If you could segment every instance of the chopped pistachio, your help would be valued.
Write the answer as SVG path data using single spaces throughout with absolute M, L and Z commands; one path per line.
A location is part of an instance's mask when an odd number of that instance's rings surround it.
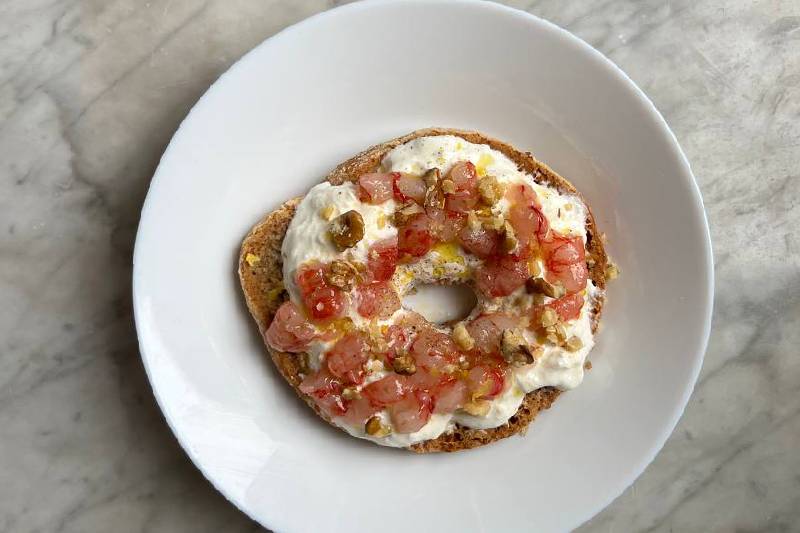
M 542 273 L 542 270 L 538 260 L 534 259 L 529 262 L 529 271 L 532 277 L 541 277 Z
M 552 298 L 560 298 L 565 294 L 565 290 L 562 284 L 560 283 L 551 284 L 541 277 L 531 277 L 526 282 L 526 290 L 530 293 L 537 293 L 545 295 Z
M 455 185 L 453 181 L 449 179 L 446 179 L 442 181 L 441 185 L 442 189 L 445 194 L 451 194 L 455 192 Z
M 350 290 L 353 286 L 358 275 L 358 269 L 350 262 L 339 260 L 333 260 L 330 264 L 324 276 L 326 281 L 332 286 L 346 290 Z
M 253 267 L 260 262 L 261 258 L 257 255 L 252 253 L 247 253 L 245 259 L 247 263 L 248 263 L 250 267 Z
M 468 402 L 462 406 L 462 409 L 469 414 L 475 416 L 485 416 L 488 414 L 491 405 L 489 401 L 485 400 L 474 400 L 469 402 Z
M 467 215 L 467 222 L 470 229 L 474 231 L 479 229 L 481 227 L 481 223 L 476 214 L 475 211 L 469 211 Z
M 424 206 L 427 208 L 435 208 L 440 209 L 444 208 L 445 202 L 444 194 L 440 176 L 440 172 L 438 168 L 434 168 L 427 171 L 423 176 L 427 188 L 424 201 Z
M 336 218 L 331 223 L 328 231 L 332 241 L 341 252 L 349 248 L 355 246 L 364 236 L 364 223 L 363 218 L 360 213 L 354 210 L 350 210 Z
M 320 216 L 326 221 L 330 222 L 334 217 L 336 209 L 334 205 L 326 205 L 320 212 Z
M 519 330 L 509 329 L 503 331 L 501 345 L 501 353 L 508 362 L 520 364 L 528 364 L 533 363 L 534 359 L 531 349 Z
M 337 336 L 346 334 L 354 330 L 355 326 L 351 318 L 347 317 L 343 317 L 332 321 L 325 329 Z
M 535 239 L 528 243 L 532 257 L 536 258 L 536 257 L 541 255 L 541 247 L 538 241 L 538 240 Z M 538 263 L 536 267 L 539 267 Z
M 378 353 L 384 353 L 388 350 L 388 346 L 380 326 L 374 318 L 369 324 L 367 328 L 367 337 L 368 343 L 373 350 Z
M 559 322 L 560 323 L 556 323 L 554 327 L 556 336 L 559 342 L 560 343 L 564 343 L 567 339 L 567 335 L 566 330 L 563 324 Z
M 504 238 L 503 243 L 503 250 L 508 253 L 512 252 L 516 249 L 518 244 L 518 240 L 516 236 L 513 228 L 509 222 L 505 220 L 503 228 L 503 234 Z
M 463 322 L 459 322 L 453 329 L 453 339 L 460 348 L 464 350 L 471 350 L 474 346 L 474 340 L 469 333 L 466 328 Z
M 486 205 L 494 205 L 502 196 L 502 189 L 496 178 L 492 176 L 485 176 L 478 181 L 478 192 L 481 199 Z
M 535 362 L 536 358 L 537 359 L 542 357 L 544 353 L 544 348 L 541 346 L 535 345 L 530 347 L 530 352 Z
M 537 345 L 527 346 L 526 350 L 520 350 L 514 353 L 509 360 L 510 363 L 515 366 L 522 366 L 532 364 L 543 355 L 544 351 L 543 347 Z
M 366 433 L 372 436 L 377 437 L 383 437 L 388 435 L 391 433 L 391 429 L 383 424 L 379 416 L 371 416 L 367 421 L 365 425 L 365 429 Z
M 416 372 L 416 368 L 415 361 L 413 357 L 409 355 L 400 355 L 402 356 L 395 357 L 392 362 L 392 366 L 396 373 L 404 375 L 411 375 Z
M 414 202 L 408 202 L 394 212 L 394 222 L 396 226 L 404 226 L 408 220 L 416 214 L 424 212 L 424 209 L 418 204 Z
M 364 365 L 368 373 L 372 373 L 379 372 L 385 369 L 383 362 L 379 359 L 371 359 Z
M 427 208 L 439 209 L 443 209 L 445 205 L 445 199 L 441 187 L 436 186 L 428 189 L 425 196 L 424 205 Z
M 503 229 L 505 225 L 505 221 L 503 217 L 499 215 L 494 215 L 490 213 L 487 215 L 479 216 L 481 223 L 482 227 L 488 230 L 493 230 L 498 231 Z
M 343 399 L 348 400 L 352 400 L 360 398 L 361 396 L 360 392 L 356 388 L 352 387 L 348 387 L 343 389 L 341 395 Z
M 555 310 L 547 306 L 543 311 L 541 315 L 540 322 L 542 326 L 546 328 L 555 325 L 558 321 L 558 316 Z
M 572 336 L 565 342 L 564 346 L 568 351 L 573 352 L 580 350 L 583 346 L 583 343 L 580 338 L 576 336 Z
M 423 179 L 427 187 L 433 187 L 437 185 L 440 181 L 441 173 L 438 168 L 433 168 L 426 171 L 423 175 Z
M 532 303 L 535 305 L 543 305 L 545 302 L 545 295 L 538 293 L 533 293 L 532 296 Z
M 480 217 L 489 218 L 493 216 L 492 208 L 489 206 L 485 206 L 478 208 L 475 210 L 476 214 Z

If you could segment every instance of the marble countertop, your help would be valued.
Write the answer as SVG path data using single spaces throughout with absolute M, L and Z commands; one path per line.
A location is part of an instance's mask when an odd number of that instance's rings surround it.
M 214 491 L 179 448 L 155 404 L 141 364 L 131 312 L 131 253 L 140 210 L 154 168 L 177 125 L 212 81 L 246 51 L 284 27 L 341 2 L 321 0 L 3 0 L 0 11 L 0 532 L 257 531 L 258 527 Z M 606 54 L 639 84 L 665 116 L 687 154 L 703 192 L 713 237 L 717 287 L 712 337 L 700 379 L 682 420 L 653 465 L 613 504 L 582 527 L 582 531 L 790 531 L 800 524 L 800 173 L 800 5 L 796 1 L 576 1 L 545 0 L 506 2 L 562 25 Z

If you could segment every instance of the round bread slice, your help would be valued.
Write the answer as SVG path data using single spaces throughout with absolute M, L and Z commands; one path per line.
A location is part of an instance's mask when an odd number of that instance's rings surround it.
M 419 130 L 367 149 L 336 167 L 325 179 L 334 185 L 357 180 L 360 175 L 377 170 L 384 156 L 395 147 L 419 137 L 443 135 L 454 135 L 474 144 L 485 144 L 502 153 L 515 162 L 520 170 L 533 177 L 536 182 L 550 186 L 562 193 L 578 195 L 587 207 L 587 235 L 586 252 L 590 278 L 598 288 L 605 289 L 607 258 L 590 206 L 572 184 L 527 152 L 521 152 L 508 144 L 486 136 L 478 132 L 443 128 L 430 128 Z M 301 198 L 294 198 L 265 216 L 247 235 L 242 244 L 239 262 L 239 276 L 248 309 L 257 323 L 262 336 L 266 332 L 277 309 L 288 297 L 283 285 L 281 251 L 284 236 Z M 418 453 L 437 452 L 449 452 L 478 447 L 518 433 L 523 433 L 539 412 L 550 407 L 561 392 L 553 387 L 544 387 L 527 394 L 518 411 L 507 423 L 492 429 L 473 429 L 456 425 L 455 430 L 435 438 L 412 445 L 408 449 Z M 267 349 L 281 374 L 301 398 L 325 420 L 335 426 L 310 398 L 299 390 L 303 359 L 296 354 L 277 351 L 267 345 Z M 601 296 L 593 301 L 592 316 L 592 330 L 596 331 L 604 300 Z

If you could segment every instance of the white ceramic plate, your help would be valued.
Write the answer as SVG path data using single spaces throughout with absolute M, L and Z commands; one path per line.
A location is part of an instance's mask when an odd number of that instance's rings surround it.
M 158 401 L 179 442 L 210 481 L 239 508 L 264 525 L 279 531 L 562 530 L 576 526 L 603 508 L 640 474 L 669 436 L 688 399 L 700 367 L 710 325 L 713 278 L 709 236 L 701 199 L 688 165 L 672 133 L 648 99 L 618 68 L 589 46 L 556 26 L 516 10 L 489 3 L 431 1 L 355 3 L 311 18 L 264 42 L 223 75 L 197 104 L 170 143 L 150 187 L 137 238 L 134 262 L 135 314 L 143 358 Z M 527 434 L 464 453 L 420 456 L 355 440 L 319 421 L 274 371 L 240 296 L 235 264 L 241 238 L 263 214 L 315 184 L 337 163 L 369 145 L 429 125 L 476 129 L 528 150 L 572 181 L 588 198 L 624 275 L 610 287 L 602 331 L 591 357 L 594 367 L 581 387 L 562 396 L 551 410 L 540 415 Z

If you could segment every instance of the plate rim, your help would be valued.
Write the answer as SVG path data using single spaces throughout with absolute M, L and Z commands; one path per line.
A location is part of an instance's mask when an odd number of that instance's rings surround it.
M 203 108 L 231 74 L 247 67 L 260 50 L 273 45 L 293 33 L 322 20 L 355 11 L 388 5 L 407 4 L 447 5 L 451 6 L 480 5 L 485 9 L 492 9 L 516 16 L 530 24 L 538 24 L 571 42 L 622 79 L 659 127 L 659 133 L 666 137 L 667 144 L 685 172 L 681 179 L 688 177 L 689 187 L 693 201 L 691 207 L 702 223 L 704 275 L 707 289 L 701 302 L 705 310 L 701 334 L 690 370 L 690 376 L 684 386 L 684 390 L 669 419 L 643 459 L 633 466 L 629 475 L 621 479 L 618 490 L 611 491 L 600 506 L 572 519 L 569 530 L 576 529 L 604 510 L 640 477 L 660 452 L 682 416 L 696 385 L 708 346 L 712 323 L 715 285 L 713 252 L 708 218 L 700 188 L 687 158 L 674 133 L 656 106 L 638 85 L 614 62 L 578 36 L 550 21 L 520 9 L 486 0 L 361 0 L 319 12 L 284 28 L 264 40 L 244 54 L 214 80 L 191 108 L 174 132 L 162 155 L 150 181 L 142 207 L 134 243 L 132 277 L 132 289 L 133 313 L 140 355 L 154 397 L 164 419 L 183 451 L 208 482 L 230 503 L 254 522 L 271 529 L 276 526 L 265 519 L 257 518 L 216 481 L 193 451 L 190 443 L 185 441 L 186 435 L 178 431 L 161 394 L 154 384 L 152 362 L 141 333 L 140 318 L 143 314 L 141 298 L 137 289 L 141 276 L 140 267 L 146 222 L 160 183 L 165 180 L 161 165 L 174 149 L 175 140 L 181 133 L 192 116 Z

